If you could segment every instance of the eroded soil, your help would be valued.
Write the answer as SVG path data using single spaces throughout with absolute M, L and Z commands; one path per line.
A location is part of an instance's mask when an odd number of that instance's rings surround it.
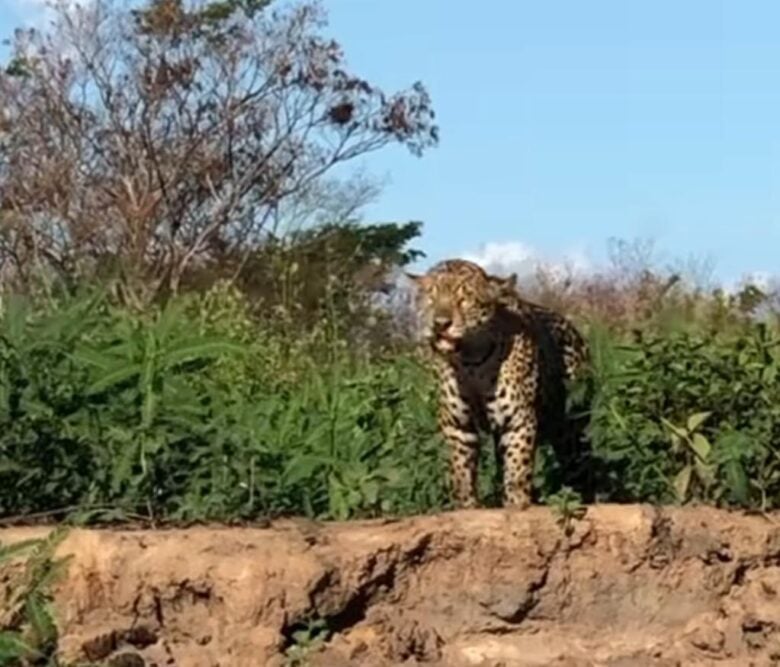
M 196 667 L 241 667 L 294 664 L 339 666 L 432 665 L 535 666 L 780 665 L 780 524 L 775 516 L 749 516 L 703 508 L 677 509 L 606 505 L 592 507 L 567 536 L 548 509 L 537 507 L 525 512 L 478 510 L 388 522 L 330 524 L 284 521 L 265 529 L 213 527 L 167 530 L 73 530 L 59 548 L 59 555 L 73 554 L 66 578 L 57 587 L 55 600 L 64 659 L 102 661 L 125 657 L 114 664 Z M 0 529 L 0 541 L 5 543 L 46 533 L 44 528 Z

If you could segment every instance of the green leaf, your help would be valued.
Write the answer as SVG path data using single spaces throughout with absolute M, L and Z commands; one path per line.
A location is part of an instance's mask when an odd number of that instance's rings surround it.
M 712 448 L 708 440 L 701 433 L 695 433 L 690 441 L 690 445 L 693 450 L 701 461 L 707 462 Z
M 120 446 L 119 451 L 115 451 L 111 461 L 112 467 L 110 471 L 111 489 L 112 494 L 119 495 L 125 485 L 129 485 L 132 479 L 133 468 L 138 462 L 140 458 L 140 451 L 141 443 L 136 439 L 126 438 L 128 439 L 120 438 Z
M 40 581 L 39 586 L 39 590 L 47 590 L 59 581 L 66 575 L 68 567 L 74 558 L 73 553 L 69 555 L 59 558 L 54 561 L 49 563 L 47 571 Z
M 374 506 L 377 502 L 380 490 L 380 486 L 378 482 L 374 480 L 370 480 L 362 483 L 362 493 L 367 505 Z
M 709 488 L 715 482 L 715 466 L 705 463 L 698 459 L 694 460 L 694 467 L 698 479 L 705 487 Z
M 38 547 L 43 543 L 43 539 L 28 539 L 8 545 L 0 545 L 0 563 L 5 562 L 28 552 Z
M 709 418 L 712 413 L 710 412 L 699 412 L 701 413 L 696 413 L 690 416 L 687 421 L 687 428 L 689 432 L 695 431 Z
M 182 322 L 186 320 L 185 314 L 186 304 L 182 302 L 170 301 L 166 305 L 160 314 L 156 324 L 154 333 L 159 341 L 166 341 L 170 338 L 176 327 L 181 325 Z
M 25 341 L 25 334 L 30 308 L 29 300 L 18 294 L 11 293 L 8 297 L 5 305 L 3 321 L 4 328 L 7 333 L 7 338 L 10 344 L 18 349 L 22 347 Z
M 210 357 L 233 354 L 241 355 L 246 353 L 246 349 L 242 346 L 228 341 L 220 340 L 197 339 L 188 341 L 183 341 L 176 345 L 175 349 L 167 350 L 162 363 L 163 368 L 169 369 L 181 363 Z
M 9 473 L 22 473 L 26 469 L 17 463 L 10 461 L 2 461 L 0 464 L 0 474 Z
M 130 359 L 134 359 L 142 356 L 139 342 L 136 338 L 136 332 L 128 332 L 128 339 L 121 342 L 117 342 L 112 344 L 106 348 L 105 352 L 107 356 L 113 358 L 117 363 L 120 361 L 126 361 Z M 122 332 L 117 332 L 117 335 L 122 335 Z
M 156 405 L 155 382 L 156 366 L 155 361 L 155 356 L 152 347 L 154 343 L 150 340 L 150 346 L 142 364 L 142 372 L 140 380 L 140 385 L 143 397 L 141 416 L 142 428 L 148 428 L 152 423 L 154 418 Z
M 750 487 L 747 475 L 743 464 L 738 458 L 732 457 L 726 461 L 723 467 L 727 483 L 727 490 L 732 501 L 738 503 L 743 506 L 747 506 L 750 498 Z
M 290 485 L 294 485 L 305 479 L 309 478 L 317 469 L 325 466 L 327 462 L 323 457 L 302 455 L 294 458 L 287 464 L 283 478 L 285 484 Z
M 687 497 L 687 495 L 690 484 L 692 472 L 692 466 L 687 465 L 675 476 L 673 484 L 677 497 L 680 502 L 684 502 Z
M 121 363 L 122 360 L 112 355 L 107 355 L 90 348 L 82 347 L 67 355 L 73 360 L 84 365 L 93 366 L 105 371 L 116 366 L 117 363 Z
M 26 601 L 25 608 L 27 620 L 30 624 L 35 640 L 36 645 L 41 646 L 50 645 L 56 642 L 57 636 L 57 627 L 50 610 L 48 602 L 40 592 L 37 591 L 30 594 Z
M 37 328 L 36 337 L 45 340 L 49 339 L 66 340 L 71 340 L 90 325 L 90 315 L 103 300 L 105 296 L 104 291 L 99 291 L 91 297 L 79 299 L 65 309 L 46 318 Z
M 26 658 L 36 658 L 41 656 L 36 649 L 25 642 L 20 634 L 16 632 L 6 631 L 0 631 L 0 665 L 11 665 L 14 661 Z
M 126 364 L 128 365 L 123 364 L 105 373 L 92 383 L 87 389 L 88 394 L 98 394 L 139 375 L 142 369 L 139 363 Z
M 749 449 L 752 443 L 751 437 L 742 431 L 728 430 L 720 435 L 717 439 L 717 447 L 722 453 L 721 458 L 732 459 L 740 459 Z
M 662 423 L 671 433 L 679 438 L 683 439 L 687 437 L 688 433 L 684 428 L 675 425 L 665 418 L 661 418 Z

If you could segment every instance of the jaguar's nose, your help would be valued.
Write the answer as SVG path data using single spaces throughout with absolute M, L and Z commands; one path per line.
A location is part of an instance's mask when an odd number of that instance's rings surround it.
M 434 326 L 437 331 L 446 331 L 452 324 L 452 319 L 448 317 L 436 317 L 434 320 Z

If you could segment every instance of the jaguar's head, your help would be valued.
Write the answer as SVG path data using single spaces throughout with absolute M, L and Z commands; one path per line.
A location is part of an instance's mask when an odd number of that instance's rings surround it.
M 476 264 L 465 260 L 447 260 L 437 264 L 426 273 L 421 275 L 407 274 L 416 284 L 418 309 L 422 320 L 422 333 L 437 351 L 444 353 L 456 352 L 464 338 L 476 337 L 487 331 L 501 305 L 501 298 L 509 289 L 513 289 L 516 279 L 514 275 L 504 279 L 491 276 Z

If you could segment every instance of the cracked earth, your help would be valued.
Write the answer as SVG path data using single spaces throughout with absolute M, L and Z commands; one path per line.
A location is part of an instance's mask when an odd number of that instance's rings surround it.
M 535 507 L 527 511 L 477 510 L 399 520 L 324 524 L 292 520 L 273 522 L 268 528 L 204 527 L 159 530 L 131 529 L 73 530 L 58 548 L 58 555 L 73 555 L 66 575 L 54 591 L 62 660 L 151 667 L 366 666 L 412 665 L 506 667 L 535 666 L 780 665 L 780 524 L 775 516 L 751 516 L 712 509 L 596 505 L 565 532 L 547 508 Z M 0 542 L 7 543 L 45 534 L 46 527 L 0 529 Z

